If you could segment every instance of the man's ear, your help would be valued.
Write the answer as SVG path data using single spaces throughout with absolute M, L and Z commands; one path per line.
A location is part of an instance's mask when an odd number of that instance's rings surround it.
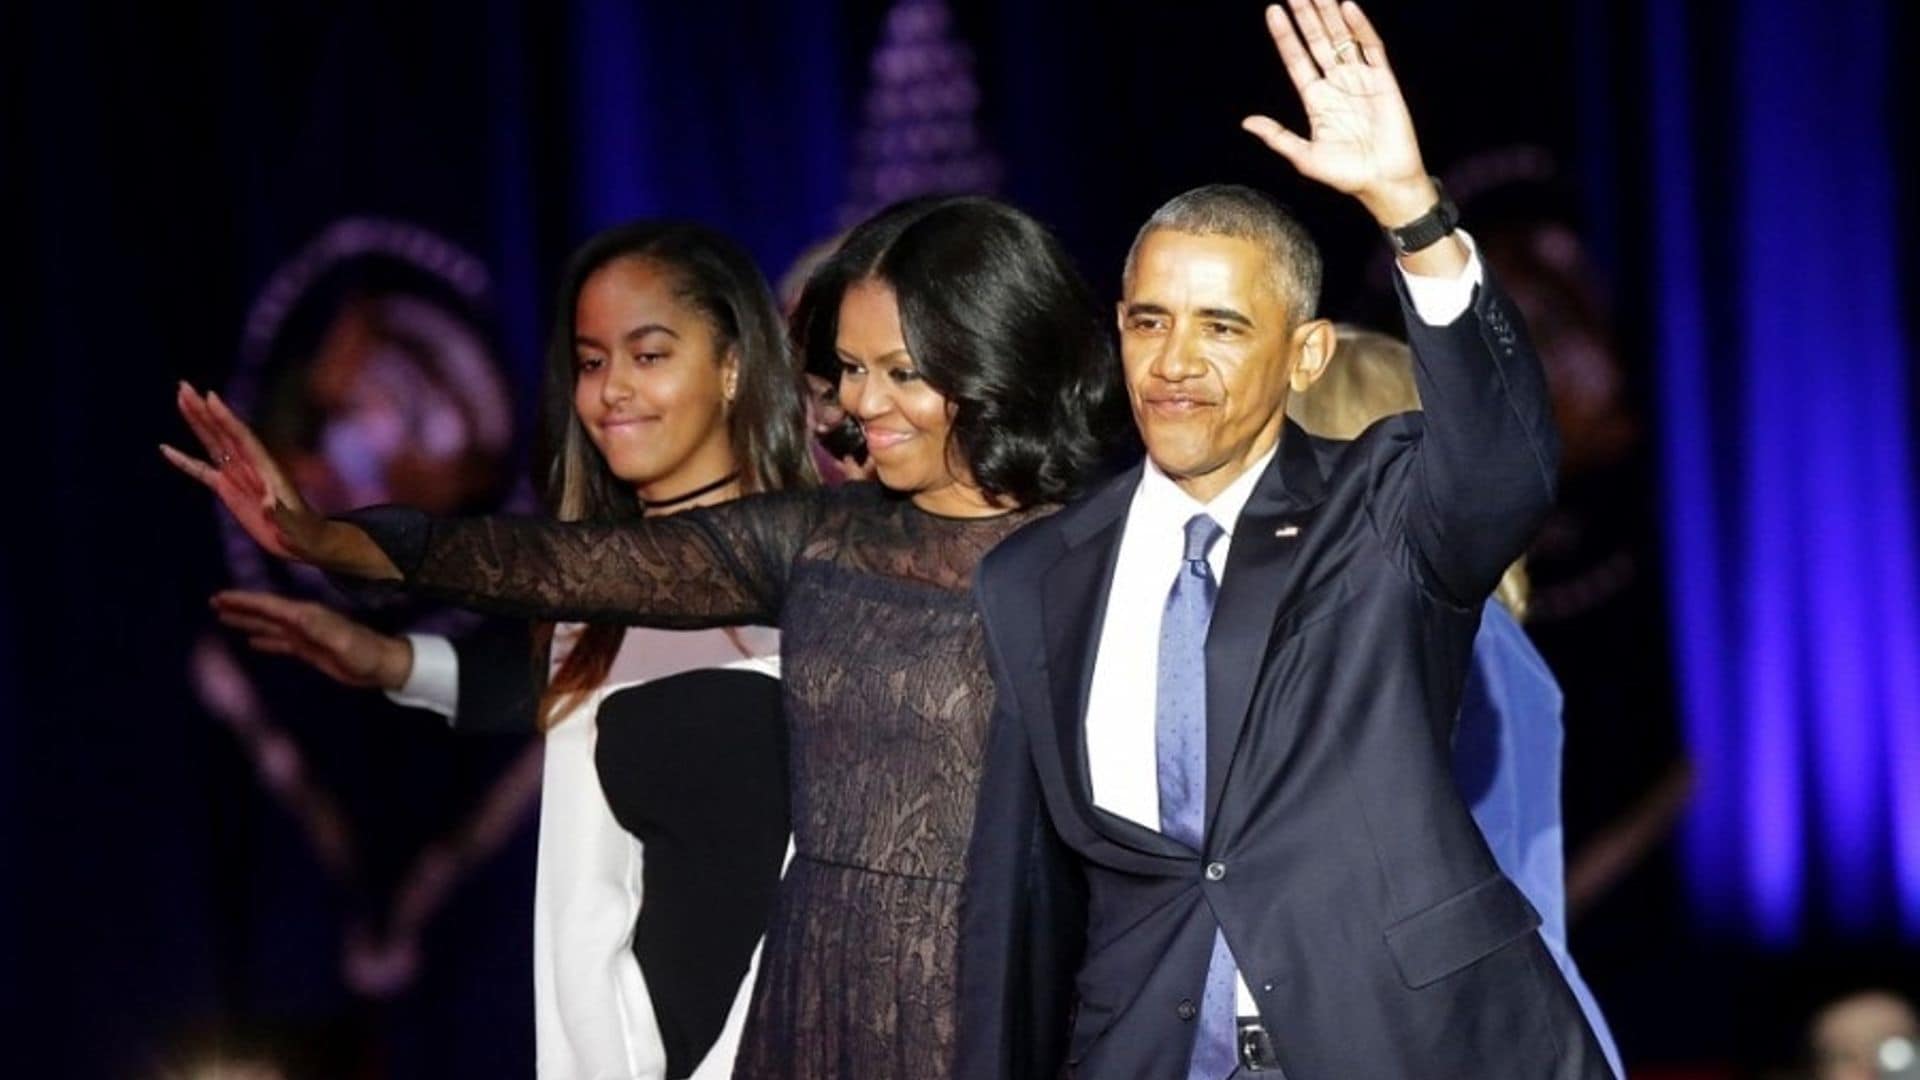
M 1328 369 L 1336 348 L 1336 333 L 1332 321 L 1324 319 L 1312 319 L 1296 327 L 1291 336 L 1290 347 L 1295 359 L 1289 375 L 1290 390 L 1295 393 L 1304 392 Z

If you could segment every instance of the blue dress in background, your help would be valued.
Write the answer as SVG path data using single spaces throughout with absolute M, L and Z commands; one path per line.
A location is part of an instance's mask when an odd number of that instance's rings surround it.
M 1541 915 L 1540 934 L 1580 1005 L 1616 1076 L 1624 1076 L 1618 1050 L 1598 1005 L 1569 952 L 1567 945 L 1561 815 L 1562 693 L 1547 664 L 1503 605 L 1489 600 L 1474 645 L 1473 663 L 1465 686 L 1454 744 L 1454 773 L 1461 792 L 1502 871 L 1519 887 Z

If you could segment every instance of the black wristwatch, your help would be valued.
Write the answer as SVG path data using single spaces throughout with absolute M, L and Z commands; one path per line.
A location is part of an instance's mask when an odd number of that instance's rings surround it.
M 1432 179 L 1439 196 L 1438 202 L 1426 213 L 1405 225 L 1382 229 L 1397 256 L 1405 256 L 1423 250 L 1451 234 L 1459 223 L 1458 207 L 1450 200 L 1437 178 Z

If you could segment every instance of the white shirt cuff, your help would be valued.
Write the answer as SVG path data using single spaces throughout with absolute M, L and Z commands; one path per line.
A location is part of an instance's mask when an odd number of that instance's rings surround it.
M 1456 233 L 1468 250 L 1467 266 L 1456 277 L 1448 278 L 1418 275 L 1408 272 L 1395 259 L 1395 267 L 1406 283 L 1408 293 L 1416 313 L 1423 322 L 1431 326 L 1449 325 L 1468 309 L 1472 302 L 1475 290 L 1483 281 L 1482 262 L 1473 238 L 1462 229 Z
M 406 681 L 399 689 L 385 692 L 389 699 L 403 706 L 427 709 L 453 720 L 458 710 L 459 664 L 457 653 L 448 639 L 439 635 L 405 634 L 412 647 L 412 665 Z

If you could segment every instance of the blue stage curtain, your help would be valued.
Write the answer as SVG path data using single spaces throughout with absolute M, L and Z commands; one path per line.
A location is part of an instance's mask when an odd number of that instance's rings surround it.
M 1655 335 L 1672 602 L 1688 736 L 1701 780 L 1685 833 L 1691 889 L 1707 924 L 1765 944 L 1788 946 L 1811 936 L 1920 938 L 1920 592 L 1916 585 L 1914 435 L 1899 278 L 1900 217 L 1891 148 L 1893 39 L 1886 0 L 1841 0 L 1821 6 L 1753 0 L 1709 7 L 1647 2 Z
M 801 250 L 831 234 L 847 182 L 846 90 L 840 10 L 833 5 L 635 4 L 628 0 L 573 0 L 569 14 L 568 147 L 573 158 L 572 229 L 576 237 L 632 217 L 667 216 L 699 220 L 741 239 L 775 279 Z

